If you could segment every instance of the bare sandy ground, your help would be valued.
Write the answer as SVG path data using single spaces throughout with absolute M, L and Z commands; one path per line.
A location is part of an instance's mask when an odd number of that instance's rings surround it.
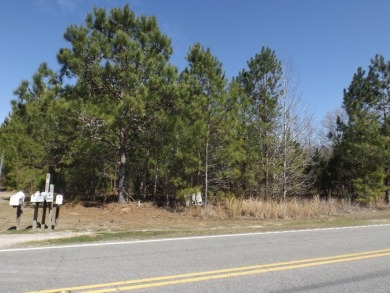
M 84 232 L 79 232 L 79 233 L 71 231 L 60 231 L 58 232 L 54 232 L 48 233 L 46 232 L 22 234 L 6 234 L 0 235 L 0 249 L 4 249 L 17 248 L 24 244 L 34 241 L 41 241 L 55 239 L 65 238 L 88 234 Z

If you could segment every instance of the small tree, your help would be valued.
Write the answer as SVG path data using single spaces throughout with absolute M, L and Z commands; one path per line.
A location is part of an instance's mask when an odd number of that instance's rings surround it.
M 312 183 L 311 181 L 312 177 L 305 171 L 309 170 L 314 154 L 313 143 L 314 137 L 312 123 L 312 115 L 309 111 L 309 109 L 303 102 L 298 92 L 298 81 L 294 80 L 292 67 L 284 64 L 283 83 L 283 92 L 279 102 L 282 114 L 279 121 L 280 131 L 280 135 L 279 157 L 282 167 L 276 175 L 280 184 L 281 199 L 285 201 L 287 194 L 292 194 L 296 195 L 301 193 L 307 191 Z

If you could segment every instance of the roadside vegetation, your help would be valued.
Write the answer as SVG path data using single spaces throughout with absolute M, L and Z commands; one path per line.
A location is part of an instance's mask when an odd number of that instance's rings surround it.
M 103 202 L 104 198 L 86 199 L 66 203 L 62 206 L 58 224 L 55 230 L 32 230 L 33 206 L 29 204 L 23 208 L 21 230 L 16 230 L 14 224 L 15 210 L 7 204 L 11 192 L 0 192 L 0 233 L 2 238 L 0 247 L 37 246 L 91 242 L 120 241 L 211 235 L 282 231 L 300 229 L 313 229 L 367 225 L 390 224 L 390 210 L 384 200 L 379 201 L 369 206 L 363 206 L 358 203 L 350 203 L 344 200 L 315 198 L 310 200 L 293 198 L 278 203 L 272 200 L 266 201 L 260 199 L 210 198 L 208 207 L 178 205 L 174 207 L 158 206 L 149 201 L 133 202 L 119 204 L 115 202 Z M 13 235 L 9 239 L 6 235 Z
M 295 199 L 278 204 L 274 201 L 266 202 L 258 200 L 243 200 L 227 199 L 223 202 L 210 204 L 207 210 L 199 206 L 187 207 L 169 211 L 165 208 L 159 208 L 150 203 L 143 203 L 139 206 L 133 203 L 121 205 L 114 203 L 106 204 L 104 209 L 110 211 L 104 215 L 97 210 L 93 212 L 88 208 L 80 208 L 84 205 L 80 202 L 71 208 L 67 207 L 65 218 L 76 218 L 72 223 L 65 219 L 65 223 L 61 224 L 60 230 L 73 231 L 75 235 L 59 236 L 53 239 L 42 238 L 38 241 L 33 241 L 29 238 L 30 232 L 26 230 L 22 231 L 10 231 L 9 233 L 26 234 L 26 239 L 22 237 L 16 245 L 27 246 L 64 245 L 94 242 L 123 241 L 215 235 L 228 234 L 284 231 L 291 230 L 333 228 L 366 225 L 390 224 L 390 210 L 385 202 L 379 202 L 369 208 L 357 204 L 352 206 L 350 203 L 336 200 L 323 201 L 317 199 L 300 201 Z M 75 211 L 84 214 L 81 224 L 75 215 Z M 93 227 L 93 220 L 98 219 Z M 119 217 L 124 220 L 119 223 Z M 113 212 L 117 217 L 113 218 Z
M 24 80 L 16 90 L 11 113 L 0 126 L 0 155 L 4 154 L 1 184 L 9 190 L 23 190 L 30 194 L 43 189 L 47 172 L 51 174 L 57 192 L 64 194 L 67 202 L 102 201 L 104 206 L 114 195 L 116 203 L 148 202 L 173 212 L 191 210 L 198 218 L 232 219 L 243 218 L 262 219 L 314 219 L 337 214 L 343 208 L 357 205 L 380 209 L 390 202 L 390 63 L 380 55 L 375 55 L 367 69 L 358 68 L 344 94 L 341 108 L 323 119 L 323 135 L 315 128 L 313 114 L 302 98 L 292 66 L 279 59 L 275 51 L 267 47 L 261 48 L 234 77 L 227 79 L 221 62 L 210 50 L 197 43 L 190 47 L 186 57 L 187 65 L 181 72 L 169 61 L 173 51 L 169 37 L 161 32 L 156 17 L 138 16 L 127 5 L 110 11 L 97 8 L 87 16 L 83 26 L 70 25 L 63 35 L 69 46 L 59 49 L 57 56 L 60 69 L 56 72 L 43 62 L 30 80 Z M 201 207 L 185 208 L 187 195 L 200 192 L 203 199 Z

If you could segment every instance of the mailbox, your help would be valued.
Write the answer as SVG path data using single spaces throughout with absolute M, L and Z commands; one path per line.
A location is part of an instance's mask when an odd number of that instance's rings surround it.
M 36 193 L 31 196 L 31 202 L 34 203 L 39 203 L 44 202 L 44 199 L 43 194 L 38 191 Z
M 20 191 L 14 195 L 11 196 L 9 205 L 16 207 L 19 206 L 23 205 L 25 197 L 25 194 L 22 192 Z
M 55 204 L 58 205 L 62 205 L 63 201 L 63 196 L 60 194 L 59 193 L 56 197 Z
M 49 192 L 41 192 L 42 202 L 47 201 L 47 199 Z
M 52 192 L 48 192 L 47 194 L 46 192 L 46 202 L 53 202 L 54 198 L 54 196 Z

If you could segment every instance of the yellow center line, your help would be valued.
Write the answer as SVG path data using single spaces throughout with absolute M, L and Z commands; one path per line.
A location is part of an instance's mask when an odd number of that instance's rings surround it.
M 233 277 L 270 272 L 316 266 L 337 263 L 361 260 L 386 256 L 390 256 L 390 249 L 383 249 L 385 250 L 380 250 L 334 256 L 308 259 L 266 264 L 242 267 L 209 271 L 174 275 L 148 278 L 133 280 L 115 282 L 72 287 L 66 288 L 62 288 L 31 292 L 30 293 L 40 292 L 43 293 L 48 293 L 73 291 L 96 292 L 109 292 L 131 290 L 187 283 Z M 87 290 L 92 290 L 94 289 L 98 289 L 93 291 L 84 291 Z
M 192 278 L 161 282 L 156 283 L 144 284 L 129 286 L 125 287 L 109 288 L 101 290 L 85 291 L 91 293 L 102 293 L 120 291 L 127 291 L 131 290 L 142 289 L 172 285 L 190 283 L 204 281 L 235 277 L 257 274 L 279 271 L 317 266 L 329 264 L 361 260 L 386 256 L 390 256 L 390 252 L 386 253 L 374 255 L 369 255 L 358 257 L 352 258 L 338 259 L 330 261 L 317 262 L 294 265 L 284 266 L 254 270 L 223 274 Z

